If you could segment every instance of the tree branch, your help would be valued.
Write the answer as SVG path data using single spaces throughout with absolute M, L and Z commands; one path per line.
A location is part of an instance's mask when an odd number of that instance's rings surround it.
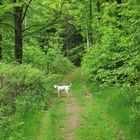
M 15 27 L 7 23 L 2 23 L 4 22 L 0 23 L 1 24 L 5 26 L 7 26 L 13 29 L 15 29 Z
M 8 14 L 12 16 L 15 15 L 14 13 L 10 12 L 6 12 L 6 14 Z
M 33 0 L 30 0 L 26 6 L 25 11 L 22 18 L 22 22 L 21 23 L 23 22 L 26 16 L 28 9 L 30 5 Z
M 34 27 L 44 26 L 42 25 L 44 24 L 35 24 L 33 25 L 28 27 L 21 32 L 24 32 Z
M 61 5 L 60 10 L 57 17 L 52 20 L 53 21 L 43 27 L 37 30 L 24 35 L 23 37 L 25 37 L 34 33 L 38 32 L 47 28 L 50 26 L 55 24 L 57 20 L 60 16 L 62 12 L 63 6 L 66 0 L 63 0 Z M 23 30 L 23 32 L 24 32 L 34 27 L 41 26 L 43 25 L 38 25 L 40 24 L 36 25 L 38 24 L 34 25 L 33 25 Z
M 56 24 L 56 21 L 58 18 L 49 24 L 39 29 L 32 32 L 28 33 L 22 36 L 24 37 L 28 36 L 41 31 L 51 26 L 52 25 Z

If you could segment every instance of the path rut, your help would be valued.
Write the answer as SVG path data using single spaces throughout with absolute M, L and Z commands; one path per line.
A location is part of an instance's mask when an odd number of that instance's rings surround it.
M 79 120 L 80 108 L 79 104 L 77 102 L 75 97 L 73 96 L 68 99 L 64 98 L 66 99 L 64 99 L 66 103 L 65 106 L 65 112 L 68 114 L 64 122 L 65 124 L 65 126 L 62 130 L 62 132 L 64 136 L 64 140 L 74 140 L 74 137 L 75 131 L 79 124 Z
M 65 125 L 63 129 L 62 128 L 63 137 L 64 135 L 64 140 L 74 140 L 74 135 L 75 131 L 79 124 L 79 118 L 80 110 L 81 110 L 76 98 L 72 93 L 70 97 L 71 98 L 67 98 L 66 95 L 63 99 L 65 103 L 65 107 L 64 111 L 68 114 L 67 115 L 64 122 Z M 74 70 L 66 76 L 62 82 L 62 84 L 66 84 L 70 83 L 73 78 L 74 78 L 76 71 L 77 70 Z

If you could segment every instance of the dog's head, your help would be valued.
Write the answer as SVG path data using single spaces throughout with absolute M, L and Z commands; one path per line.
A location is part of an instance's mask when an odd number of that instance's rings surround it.
M 57 87 L 57 85 L 54 85 L 55 90 Z

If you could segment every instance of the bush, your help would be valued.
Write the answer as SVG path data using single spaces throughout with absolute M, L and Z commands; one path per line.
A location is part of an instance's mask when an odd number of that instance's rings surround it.
M 38 47 L 28 46 L 30 47 L 25 46 L 24 51 L 24 57 L 23 59 L 25 64 L 30 64 L 39 69 L 42 71 L 43 71 L 47 74 L 50 73 L 61 74 L 65 74 L 70 71 L 73 67 L 73 64 L 66 58 L 61 54 L 60 54 L 58 50 L 54 48 L 49 48 L 46 53 L 41 50 L 42 49 Z
M 44 100 L 47 94 L 46 91 L 46 80 L 45 76 L 40 70 L 33 68 L 29 65 L 18 65 L 6 64 L 0 63 L 0 100 L 1 106 L 0 110 L 1 114 L 0 118 L 2 123 L 1 125 L 2 127 L 3 137 L 4 137 L 13 130 L 13 128 L 17 129 L 16 128 L 15 126 L 19 127 L 19 125 L 14 123 L 14 118 L 18 115 L 16 114 L 20 114 L 19 117 L 23 117 L 28 113 L 26 112 L 30 112 L 33 110 L 41 110 L 44 105 Z M 7 138 L 8 140 L 8 135 Z
M 44 52 L 43 52 L 39 46 L 34 47 L 32 46 L 25 46 L 24 48 L 23 63 L 25 64 L 29 64 L 39 69 L 45 71 L 43 72 L 47 73 L 47 57 Z
M 1 126 L 0 134 L 1 138 L 6 140 L 11 139 L 15 140 L 19 139 L 21 140 L 28 139 L 27 135 L 31 136 L 31 134 L 27 134 L 26 129 L 27 129 L 33 133 L 31 129 L 30 130 L 30 126 L 33 122 L 38 121 L 38 124 L 42 113 L 41 114 L 42 110 L 47 109 L 48 106 L 52 95 L 56 95 L 54 93 L 53 85 L 59 82 L 62 78 L 64 74 L 74 66 L 66 59 L 64 59 L 64 57 L 60 55 L 58 59 L 62 61 L 58 63 L 60 64 L 54 62 L 53 66 L 58 65 L 57 70 L 51 69 L 52 73 L 46 74 L 33 66 L 25 64 L 23 65 L 12 64 L 8 64 L 0 63 L 0 107 L 1 117 L 0 115 L 1 123 L 2 128 Z M 37 124 L 34 124 L 33 129 L 37 128 Z M 65 65 L 67 67 L 68 64 L 68 68 L 65 69 Z M 56 73 L 63 73 L 61 74 L 54 74 Z M 62 65 L 61 64 L 60 66 L 61 62 L 63 62 Z
M 52 73 L 56 73 L 65 74 L 67 73 L 74 67 L 72 63 L 66 58 L 60 54 L 58 54 L 52 64 L 52 65 L 51 69 Z

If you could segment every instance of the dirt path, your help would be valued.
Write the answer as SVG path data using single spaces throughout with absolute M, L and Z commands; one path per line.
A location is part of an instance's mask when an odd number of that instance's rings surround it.
M 59 108 L 56 103 L 54 103 L 47 113 L 45 113 L 42 119 L 42 121 L 37 137 L 34 138 L 34 140 L 47 140 L 45 139 L 52 140 L 56 140 L 60 139 L 69 140 L 74 140 L 74 133 L 76 129 L 78 126 L 79 122 L 80 106 L 78 102 L 77 103 L 77 98 L 71 92 L 70 98 L 67 98 L 67 97 L 66 93 L 62 93 L 61 95 L 60 93 L 60 99 L 57 99 L 58 105 L 63 106 Z M 68 75 L 67 74 L 60 84 L 61 85 L 70 84 L 74 78 L 76 73 L 77 73 L 77 69 L 73 69 Z M 55 116 L 53 115 L 51 116 L 55 117 L 54 121 L 51 117 L 50 119 L 50 113 L 52 112 L 54 112 Z M 57 108 L 58 115 L 56 112 L 56 111 L 57 110 L 53 111 L 53 108 Z M 58 134 L 56 133 L 59 133 L 61 138 L 58 138 Z M 56 125 L 53 129 L 52 127 L 52 125 Z M 56 121 L 56 124 L 55 123 L 51 124 L 51 123 L 55 121 Z M 48 132 L 49 129 L 51 131 L 49 132 Z M 48 134 L 46 133 L 50 133 L 50 134 Z M 49 121 L 51 120 L 52 122 Z
M 64 136 L 64 140 L 74 140 L 74 134 L 77 127 L 78 127 L 79 121 L 80 107 L 78 103 L 77 102 L 76 98 L 73 96 L 68 99 L 66 98 L 64 99 L 66 103 L 65 104 L 65 112 L 67 113 L 67 117 L 66 117 L 64 122 L 65 124 L 64 129 L 63 127 L 62 132 Z
M 70 73 L 69 72 L 61 82 L 60 84 L 69 84 L 73 79 L 77 71 L 77 69 L 73 69 Z
M 77 101 L 76 97 L 72 94 L 71 94 L 70 98 L 67 98 L 66 95 L 63 99 L 63 100 L 65 103 L 64 111 L 68 114 L 67 115 L 64 122 L 65 125 L 63 129 L 62 128 L 63 137 L 64 135 L 64 140 L 74 140 L 74 135 L 75 131 L 78 126 L 79 122 L 80 106 Z M 71 82 L 72 78 L 73 80 L 76 73 L 76 70 L 74 70 L 70 72 L 64 79 L 61 83 L 63 84 L 67 84 Z

